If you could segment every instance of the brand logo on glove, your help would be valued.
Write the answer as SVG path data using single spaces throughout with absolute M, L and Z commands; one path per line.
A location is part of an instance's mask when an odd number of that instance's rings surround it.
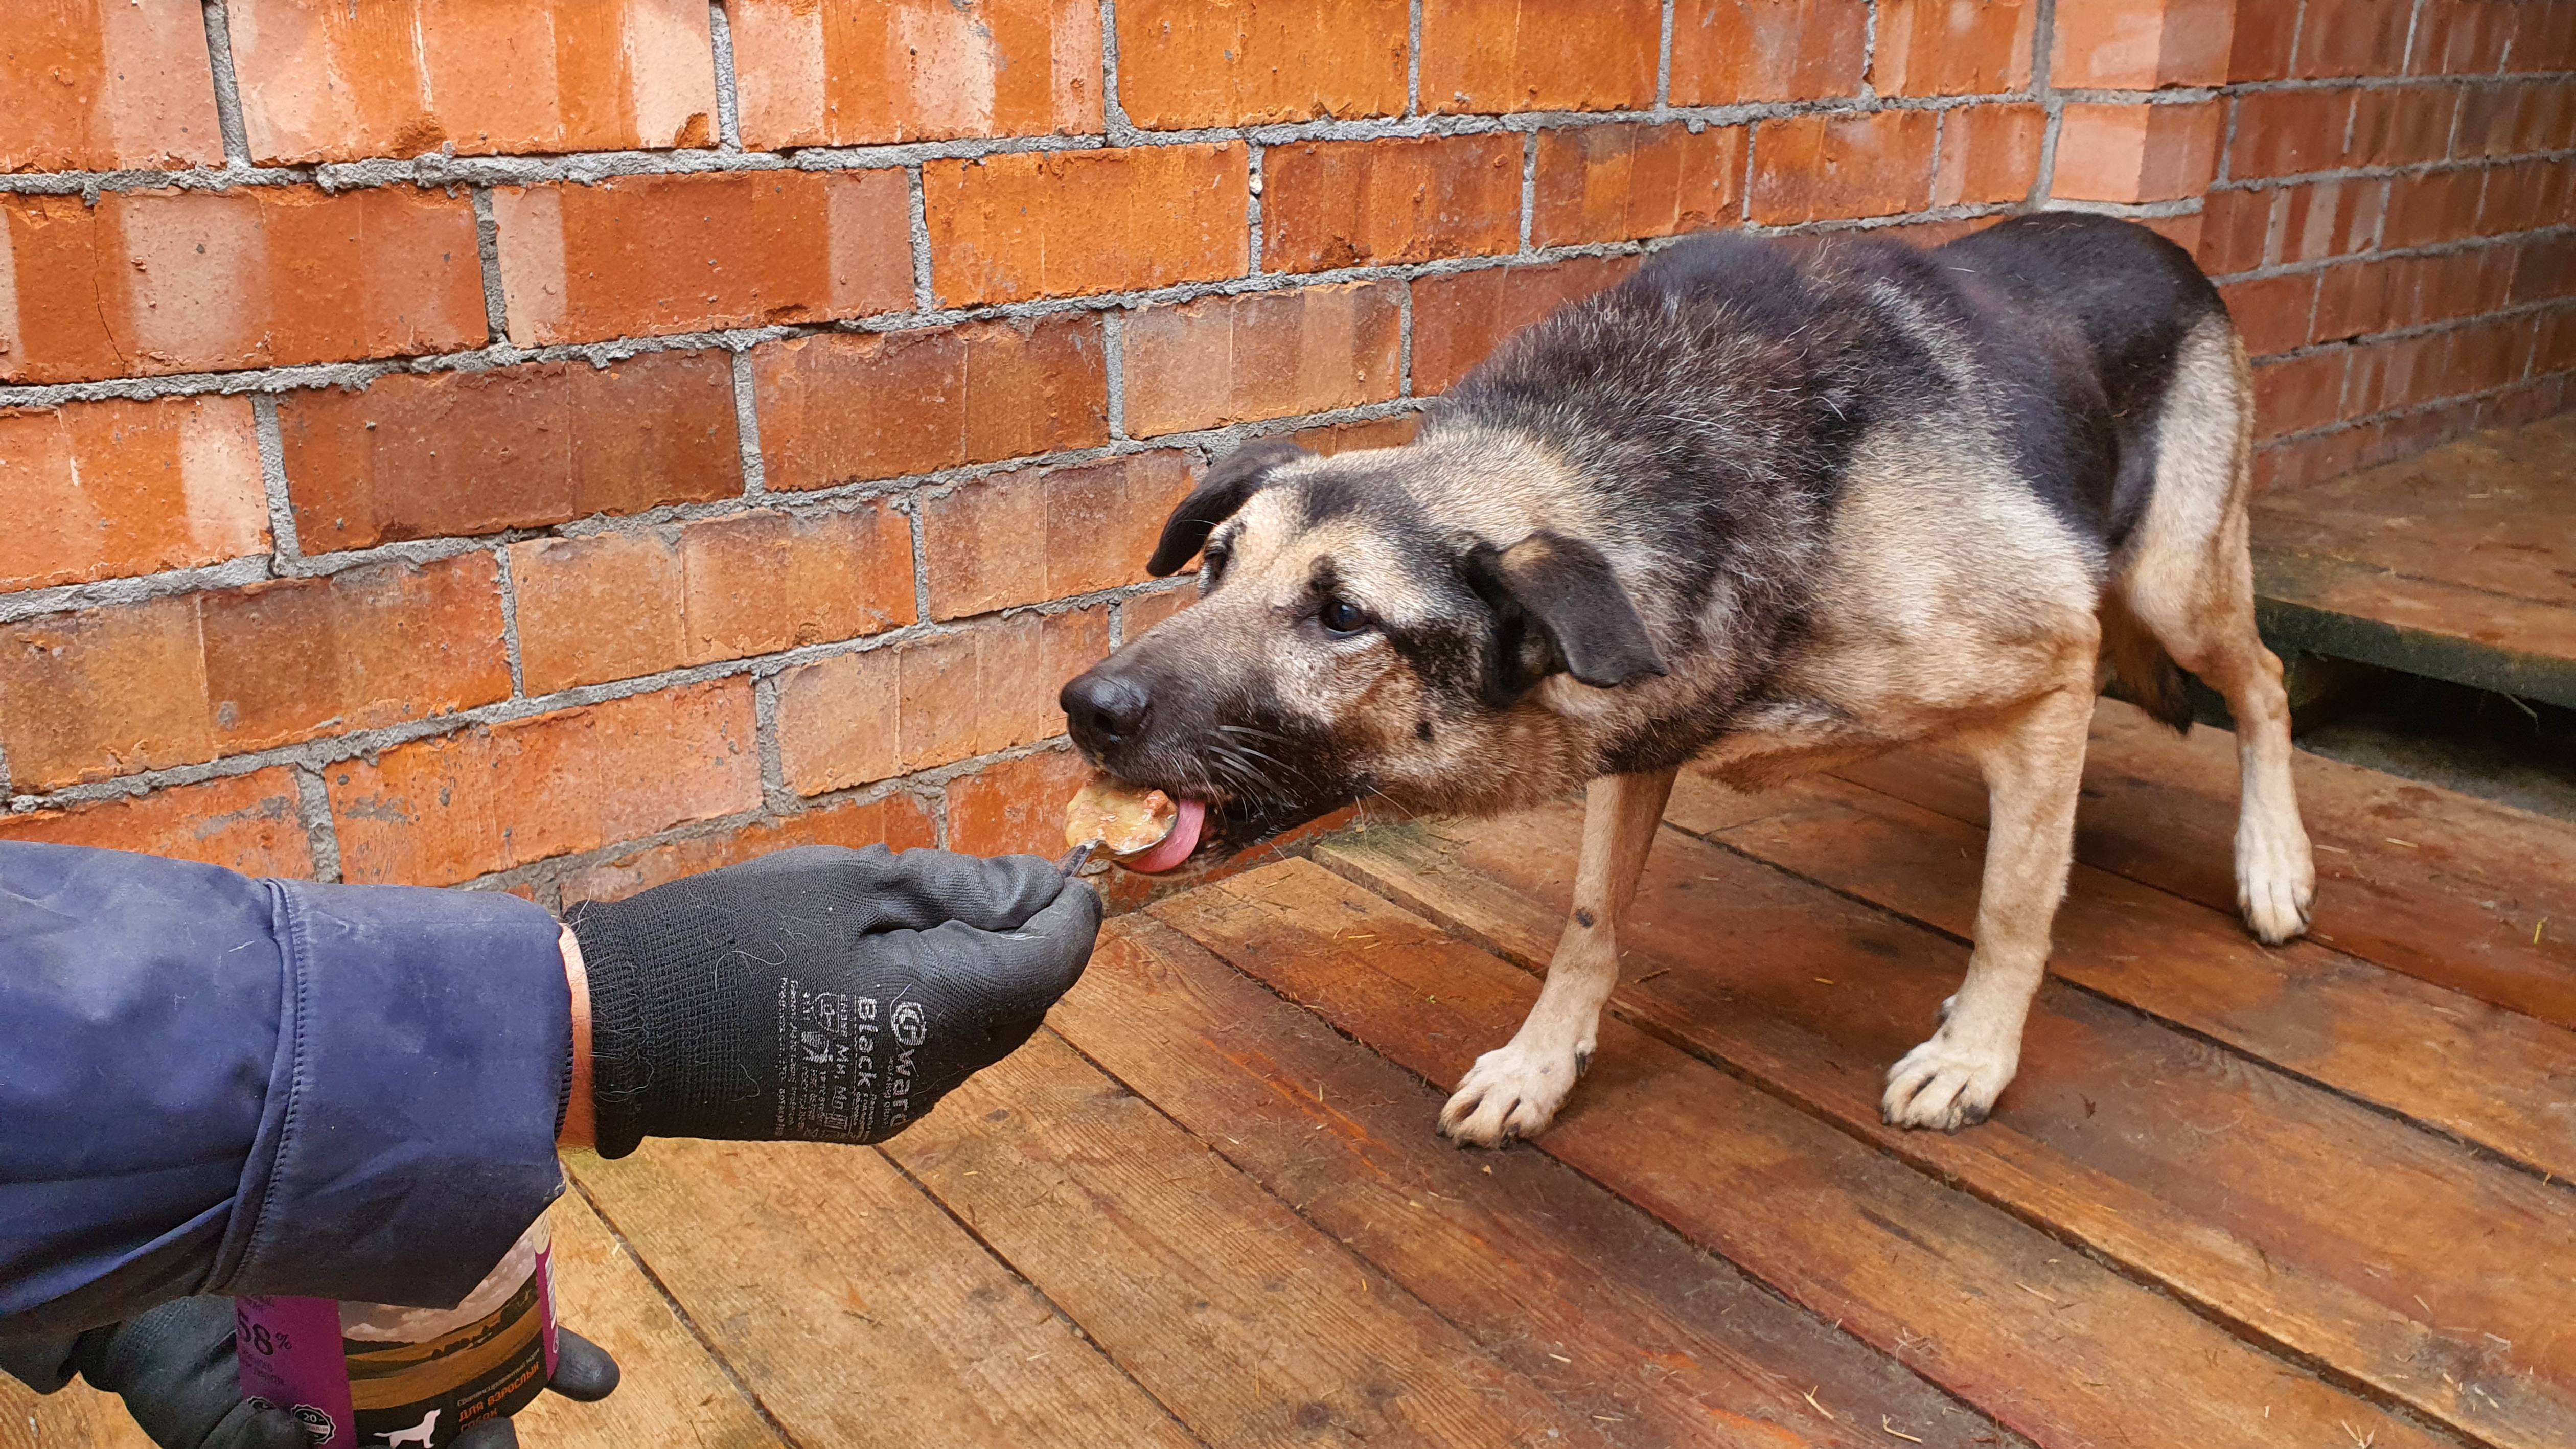
M 916 1047 L 921 1045 L 926 1035 L 926 1017 L 920 1003 L 907 1001 L 897 1004 L 891 1015 L 891 1030 L 896 1039 L 905 1046 Z

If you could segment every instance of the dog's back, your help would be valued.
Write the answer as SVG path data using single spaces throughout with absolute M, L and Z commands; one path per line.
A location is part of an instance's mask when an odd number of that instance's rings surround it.
M 1736 356 L 1748 336 L 1768 341 L 1779 395 L 1804 407 L 1750 429 L 1741 389 L 1729 404 L 1730 446 L 1769 499 L 1749 511 L 1777 515 L 1782 493 L 1834 503 L 1846 479 L 1852 451 L 1873 428 L 1929 438 L 1978 435 L 1971 452 L 1995 451 L 2006 471 L 2077 539 L 2102 583 L 2104 650 L 2130 696 L 2179 729 L 2190 714 L 2179 671 L 2132 611 L 2122 582 L 2161 487 L 2194 495 L 2166 501 L 2193 533 L 2206 535 L 2232 500 L 2237 426 L 2247 405 L 2233 331 L 2217 292 L 2180 247 L 2136 223 L 2083 213 L 2047 213 L 2010 220 L 1929 252 L 1872 237 L 1780 242 L 1734 234 L 1699 236 L 1659 254 L 1613 293 L 1566 311 L 1590 316 L 1602 364 L 1581 370 L 1587 383 L 1625 368 L 1673 384 L 1696 370 L 1672 355 L 1692 318 L 1716 316 Z M 1518 359 L 1506 354 L 1460 389 L 1471 408 L 1518 380 L 1565 379 L 1565 362 L 1585 351 L 1583 323 L 1537 328 Z M 1744 483 L 1683 466 L 1673 480 L 1688 495 L 1691 481 L 1743 502 Z M 1640 402 L 1635 411 L 1668 419 L 1684 414 L 1670 395 Z M 1584 389 L 1594 408 L 1621 390 Z M 1661 345 L 1639 351 L 1634 339 L 1650 332 Z M 1649 329 L 1650 315 L 1685 324 Z

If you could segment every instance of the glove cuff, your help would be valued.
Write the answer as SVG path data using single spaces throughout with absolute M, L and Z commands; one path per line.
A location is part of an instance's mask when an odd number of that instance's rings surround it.
M 634 948 L 621 926 L 622 914 L 615 905 L 587 901 L 567 919 L 581 951 L 588 988 L 591 1024 L 592 1097 L 595 1122 L 595 1151 L 606 1160 L 631 1155 L 646 1134 L 645 1096 L 651 1077 L 644 1002 Z

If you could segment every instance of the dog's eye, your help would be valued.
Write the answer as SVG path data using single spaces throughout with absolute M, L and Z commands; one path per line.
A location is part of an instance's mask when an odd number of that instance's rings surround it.
M 1368 624 L 1368 616 L 1361 608 L 1345 599 L 1333 597 L 1325 600 L 1318 611 L 1318 621 L 1326 632 L 1338 637 L 1347 637 L 1361 631 Z
M 1201 572 L 1205 583 L 1212 585 L 1221 575 L 1230 557 L 1230 551 L 1225 545 L 1217 544 L 1204 547 L 1201 557 Z

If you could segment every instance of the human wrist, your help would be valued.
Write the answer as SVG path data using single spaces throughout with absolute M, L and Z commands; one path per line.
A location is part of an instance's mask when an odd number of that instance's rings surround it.
M 596 1142 L 596 1115 L 593 1097 L 591 1003 L 588 974 L 578 938 L 568 924 L 559 931 L 559 947 L 570 992 L 571 1044 L 565 1096 L 557 1138 L 558 1148 L 589 1148 Z

